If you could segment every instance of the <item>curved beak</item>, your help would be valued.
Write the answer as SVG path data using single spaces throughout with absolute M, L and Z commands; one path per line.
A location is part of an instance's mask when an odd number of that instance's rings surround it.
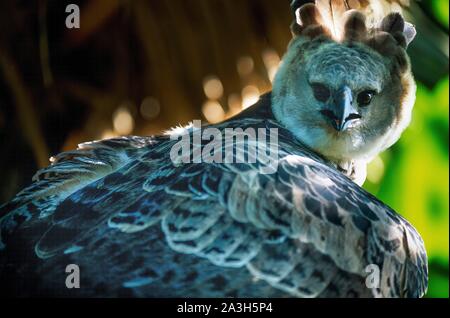
M 335 93 L 333 97 L 333 102 L 327 105 L 326 108 L 320 111 L 327 119 L 333 128 L 340 132 L 345 130 L 349 127 L 350 123 L 361 118 L 361 116 L 353 105 L 353 96 L 351 90 L 348 86 L 344 86 Z

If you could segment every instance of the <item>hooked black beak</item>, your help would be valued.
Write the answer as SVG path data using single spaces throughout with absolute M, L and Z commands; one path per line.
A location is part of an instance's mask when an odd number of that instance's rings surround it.
M 333 103 L 329 104 L 326 108 L 320 111 L 329 121 L 333 128 L 340 132 L 345 130 L 349 127 L 350 123 L 361 118 L 361 116 L 353 105 L 353 98 L 351 90 L 348 86 L 345 86 L 338 91 L 337 91 L 333 97 Z

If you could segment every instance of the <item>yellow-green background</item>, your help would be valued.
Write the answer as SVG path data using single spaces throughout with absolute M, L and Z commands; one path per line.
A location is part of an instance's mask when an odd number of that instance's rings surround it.
M 420 233 L 425 243 L 429 259 L 429 288 L 426 297 L 449 297 L 448 267 L 449 247 L 449 131 L 449 81 L 447 68 L 447 76 L 439 80 L 437 84 L 430 88 L 418 81 L 417 99 L 414 110 L 411 124 L 396 145 L 381 155 L 382 165 L 379 160 L 371 164 L 369 174 L 382 174 L 381 180 L 375 183 L 369 181 L 363 186 L 408 219 Z M 433 12 L 440 21 L 448 27 L 449 19 L 448 13 L 449 7 L 449 1 L 436 0 L 427 2 L 432 6 Z

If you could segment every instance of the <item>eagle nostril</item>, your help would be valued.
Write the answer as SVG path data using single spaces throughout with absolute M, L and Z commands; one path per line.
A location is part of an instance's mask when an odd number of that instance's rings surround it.
M 346 121 L 354 120 L 362 118 L 360 114 L 354 113 L 350 114 L 345 120 Z

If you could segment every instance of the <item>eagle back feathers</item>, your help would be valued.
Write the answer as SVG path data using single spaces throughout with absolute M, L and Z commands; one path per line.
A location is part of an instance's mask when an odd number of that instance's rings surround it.
M 179 293 L 201 296 L 232 294 L 236 296 L 289 295 L 301 297 L 400 296 L 419 297 L 425 292 L 427 265 L 423 243 L 413 227 L 389 208 L 337 171 L 326 161 L 295 141 L 292 135 L 272 120 L 241 118 L 216 126 L 220 129 L 238 127 L 267 127 L 279 129 L 280 152 L 277 172 L 273 174 L 259 174 L 260 161 L 250 163 L 172 164 L 168 154 L 174 142 L 167 137 L 148 138 L 132 137 L 98 142 L 80 146 L 79 150 L 56 156 L 51 166 L 37 173 L 32 185 L 3 207 L 0 225 L 3 255 L 9 255 L 20 237 L 26 237 L 39 258 L 34 261 L 42 276 L 54 281 L 58 274 L 53 274 L 65 261 L 84 265 L 85 273 L 92 281 L 85 291 L 93 293 L 106 283 L 110 290 L 104 293 L 110 295 L 126 290 L 135 295 L 175 296 Z M 383 272 L 380 289 L 369 289 L 364 286 L 365 267 L 369 264 L 377 264 Z M 98 270 L 113 263 L 110 271 Z M 37 204 L 41 199 L 48 202 L 42 207 Z M 40 184 L 46 181 L 45 190 Z

